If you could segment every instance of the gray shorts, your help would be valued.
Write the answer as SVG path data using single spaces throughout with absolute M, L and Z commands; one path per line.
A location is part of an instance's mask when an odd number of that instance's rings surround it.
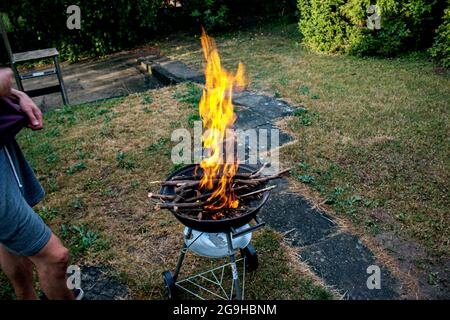
M 49 228 L 38 214 L 32 208 L 44 197 L 44 191 L 35 176 L 33 171 L 24 157 L 15 140 L 4 147 L 0 147 L 0 243 L 4 245 L 9 251 L 21 256 L 32 256 L 38 253 L 48 242 L 52 233 Z

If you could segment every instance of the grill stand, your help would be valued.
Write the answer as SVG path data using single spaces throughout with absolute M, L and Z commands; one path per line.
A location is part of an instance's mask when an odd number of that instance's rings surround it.
M 225 233 L 228 250 L 229 263 L 224 264 L 213 269 L 179 280 L 178 279 L 184 259 L 188 251 L 194 251 L 190 248 L 206 233 L 196 231 L 189 227 L 184 235 L 183 246 L 180 253 L 174 273 L 167 271 L 163 272 L 163 277 L 166 291 L 168 298 L 172 300 L 177 299 L 176 292 L 178 288 L 183 290 L 191 294 L 200 299 L 204 300 L 204 297 L 183 286 L 186 284 L 190 284 L 219 298 L 225 300 L 233 300 L 233 292 L 236 300 L 241 300 L 244 298 L 245 282 L 245 276 L 246 270 L 253 271 L 257 269 L 258 261 L 256 251 L 250 243 L 251 233 L 263 227 L 265 223 L 261 223 L 255 218 L 256 225 L 243 229 L 243 227 L 237 230 L 233 229 Z M 236 259 L 237 248 L 233 247 L 233 239 L 245 236 L 249 237 L 248 242 L 245 247 L 240 249 L 243 258 Z M 232 277 L 231 291 L 228 295 L 223 285 L 224 275 L 226 267 L 231 267 Z M 194 281 L 200 278 L 219 287 L 223 296 L 215 293 Z M 238 263 L 242 262 L 242 287 L 239 280 Z M 194 232 L 198 235 L 191 241 Z M 212 276 L 213 280 L 207 277 Z M 216 274 L 217 271 L 220 275 Z

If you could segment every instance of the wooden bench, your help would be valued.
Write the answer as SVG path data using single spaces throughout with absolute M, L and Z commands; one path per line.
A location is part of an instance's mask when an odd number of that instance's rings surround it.
M 31 97 L 41 96 L 57 92 L 61 92 L 62 98 L 64 104 L 70 104 L 64 83 L 59 61 L 59 53 L 56 48 L 50 48 L 17 53 L 13 53 L 9 41 L 5 25 L 3 19 L 4 14 L 0 13 L 0 29 L 6 49 L 10 59 L 11 67 L 14 73 L 18 89 L 27 93 Z M 20 74 L 17 68 L 17 64 L 37 60 L 42 60 L 45 59 L 52 59 L 55 68 L 49 71 L 37 72 L 32 72 L 24 74 Z M 59 83 L 58 85 L 25 91 L 23 85 L 22 81 L 29 79 L 46 76 L 51 76 L 56 75 Z

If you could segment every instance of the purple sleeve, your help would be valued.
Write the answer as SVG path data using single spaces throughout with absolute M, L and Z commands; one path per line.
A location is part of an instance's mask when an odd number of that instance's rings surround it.
M 6 143 L 12 140 L 15 136 L 21 129 L 27 125 L 28 121 L 26 116 L 20 109 L 20 108 L 15 100 L 9 97 L 0 97 L 0 146 L 2 146 Z

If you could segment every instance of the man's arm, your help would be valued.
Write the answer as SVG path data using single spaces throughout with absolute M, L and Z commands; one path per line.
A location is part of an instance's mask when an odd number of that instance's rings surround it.
M 33 130 L 39 130 L 43 128 L 43 119 L 41 110 L 37 107 L 35 103 L 25 93 L 15 89 L 11 89 L 11 94 L 19 99 L 19 104 L 23 112 L 28 116 L 30 123 L 29 127 Z
M 7 96 L 11 95 L 13 76 L 12 70 L 8 68 L 2 68 L 4 69 L 0 69 L 0 97 L 3 96 Z
M 12 88 L 13 80 L 13 74 L 11 69 L 7 68 L 2 68 L 4 69 L 0 69 L 0 96 L 14 96 L 18 98 L 20 107 L 23 112 L 28 116 L 30 123 L 29 127 L 33 130 L 37 130 L 42 129 L 43 125 L 42 112 L 29 97 L 25 93 Z

